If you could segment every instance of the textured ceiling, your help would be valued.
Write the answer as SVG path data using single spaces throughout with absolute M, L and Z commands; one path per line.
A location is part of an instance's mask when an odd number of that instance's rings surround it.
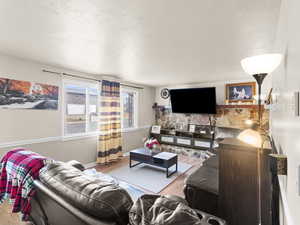
M 142 0 L 0 0 L 0 52 L 48 64 L 94 74 L 109 74 L 116 75 L 125 80 L 154 86 L 233 79 L 240 79 L 246 76 L 242 70 L 239 63 L 243 57 L 255 54 L 269 52 L 272 47 L 276 29 L 280 0 Z

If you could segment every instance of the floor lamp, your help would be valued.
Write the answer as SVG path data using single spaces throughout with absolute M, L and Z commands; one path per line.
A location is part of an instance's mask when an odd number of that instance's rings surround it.
M 246 58 L 241 61 L 242 67 L 246 73 L 253 76 L 257 83 L 258 87 L 258 122 L 257 126 L 258 130 L 251 129 L 247 129 L 243 131 L 238 135 L 238 139 L 242 141 L 258 148 L 257 155 L 258 187 L 258 203 L 259 201 L 258 210 L 258 220 L 260 225 L 261 223 L 261 164 L 261 154 L 263 149 L 264 141 L 267 132 L 263 130 L 262 121 L 262 116 L 263 114 L 261 100 L 261 89 L 263 81 L 268 74 L 272 72 L 278 67 L 281 62 L 282 58 L 282 54 L 266 54 L 264 55 L 260 55 Z

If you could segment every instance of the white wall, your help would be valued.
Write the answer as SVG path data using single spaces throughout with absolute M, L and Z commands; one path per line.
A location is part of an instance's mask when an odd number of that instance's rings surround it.
M 170 99 L 165 99 L 161 98 L 161 94 L 160 93 L 163 88 L 174 89 L 186 88 L 205 87 L 216 87 L 216 95 L 217 105 L 221 105 L 225 103 L 226 93 L 225 95 L 226 88 L 225 90 L 225 85 L 229 83 L 252 82 L 255 82 L 254 78 L 250 76 L 245 74 L 246 79 L 242 80 L 235 80 L 221 81 L 206 83 L 185 84 L 173 86 L 169 86 L 156 88 L 156 94 L 155 101 L 160 105 L 170 105 Z M 270 77 L 266 77 L 262 87 L 262 93 L 263 95 L 267 95 L 271 87 L 271 79 Z
M 3 144 L 7 144 L 22 141 L 26 143 L 42 140 L 50 140 L 46 143 L 32 144 L 24 145 L 32 150 L 55 159 L 65 161 L 75 159 L 85 163 L 94 162 L 96 158 L 97 137 L 92 137 L 76 140 L 63 141 L 59 139 L 62 137 L 62 103 L 59 101 L 59 110 L 54 111 L 48 110 L 18 110 L 0 109 L 0 156 L 13 147 L 3 147 Z M 4 77 L 13 79 L 38 82 L 60 86 L 60 100 L 62 95 L 62 80 L 60 76 L 42 72 L 42 69 L 47 69 L 72 73 L 88 77 L 92 77 L 92 75 L 62 69 L 23 60 L 0 54 L 0 77 Z M 151 87 L 146 87 L 139 91 L 139 120 L 138 125 L 140 129 L 129 132 L 123 134 L 123 140 L 124 152 L 134 148 L 142 146 L 142 138 L 147 134 L 148 128 L 154 121 L 154 117 L 152 107 L 155 97 L 155 89 Z
M 271 126 L 272 134 L 275 140 L 277 148 L 284 154 L 286 154 L 288 159 L 288 174 L 286 178 L 282 177 L 280 179 L 283 185 L 283 191 L 286 195 L 288 208 L 282 205 L 282 215 L 283 217 L 282 224 L 295 225 L 300 224 L 300 215 L 299 211 L 300 207 L 299 178 L 300 154 L 300 117 L 296 117 L 294 113 L 294 103 L 295 103 L 293 95 L 294 91 L 300 91 L 300 13 L 300 0 L 282 0 L 281 4 L 281 9 L 275 46 L 275 51 L 285 53 L 285 58 L 280 67 L 272 74 L 274 91 L 277 96 L 278 101 L 272 106 L 271 115 Z

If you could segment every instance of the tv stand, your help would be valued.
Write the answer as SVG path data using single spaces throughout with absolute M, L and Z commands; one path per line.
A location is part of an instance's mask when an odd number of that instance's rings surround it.
M 214 132 L 215 134 L 214 127 L 213 127 L 209 125 L 199 125 L 200 129 L 196 132 L 191 132 L 179 130 L 169 129 L 161 129 L 161 133 L 159 134 L 155 134 L 151 133 L 151 136 L 156 138 L 162 144 L 170 145 L 189 148 L 201 150 L 209 150 L 213 149 L 217 147 L 217 143 L 214 140 Z

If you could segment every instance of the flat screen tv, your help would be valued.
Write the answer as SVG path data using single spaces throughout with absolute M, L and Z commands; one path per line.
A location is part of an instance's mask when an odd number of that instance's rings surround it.
M 207 88 L 202 88 L 180 89 L 176 89 L 170 90 L 170 95 L 172 110 L 173 113 L 197 114 L 216 114 L 216 94 L 215 87 L 211 87 Z

